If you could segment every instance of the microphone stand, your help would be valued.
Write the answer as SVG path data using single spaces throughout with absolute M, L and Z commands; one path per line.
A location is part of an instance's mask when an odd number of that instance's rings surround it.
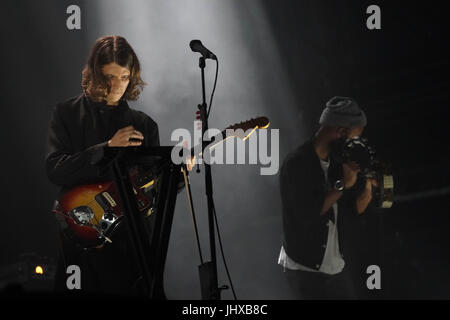
M 211 166 L 204 161 L 205 175 L 205 181 L 207 201 L 208 215 L 210 250 L 211 261 L 202 263 L 199 267 L 200 281 L 201 286 L 202 298 L 206 300 L 220 300 L 220 291 L 218 287 L 217 262 L 216 257 L 215 231 L 214 224 L 214 211 L 213 196 L 212 181 Z M 201 70 L 202 96 L 203 101 L 201 105 L 197 105 L 200 111 L 200 116 L 202 123 L 202 153 L 207 146 L 207 142 L 203 138 L 205 133 L 208 129 L 208 119 L 205 89 L 205 78 L 204 73 L 205 63 L 205 59 L 203 56 L 199 58 L 199 66 Z

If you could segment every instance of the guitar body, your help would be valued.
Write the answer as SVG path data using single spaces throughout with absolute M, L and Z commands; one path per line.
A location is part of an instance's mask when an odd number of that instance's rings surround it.
M 61 197 L 59 203 L 56 213 L 63 215 L 66 222 L 69 233 L 80 245 L 87 248 L 102 245 L 106 241 L 110 242 L 114 232 L 121 223 L 123 219 L 123 213 L 119 195 L 114 182 L 110 181 L 106 181 L 102 183 L 90 184 L 77 186 L 64 193 Z M 142 188 L 133 187 L 135 198 L 139 211 L 147 214 L 151 213 L 151 209 L 153 197 L 146 194 Z M 136 177 L 131 170 L 130 179 L 133 185 L 136 180 Z
M 105 211 L 95 198 L 103 192 L 108 192 L 108 190 L 112 185 L 112 181 L 99 184 L 94 184 L 78 186 L 70 190 L 61 197 L 60 204 L 60 208 L 64 215 L 69 228 L 73 236 L 82 243 L 87 245 L 92 244 L 92 246 L 99 245 L 102 243 L 100 234 L 96 227 L 101 227 L 100 223 L 105 213 Z M 79 214 L 82 214 L 84 210 L 86 217 L 81 224 L 80 219 L 76 220 L 68 213 L 78 208 Z M 121 212 L 117 210 L 118 217 L 122 216 Z M 112 207 L 110 208 L 113 210 L 116 208 Z M 92 210 L 92 214 L 89 210 L 88 209 Z

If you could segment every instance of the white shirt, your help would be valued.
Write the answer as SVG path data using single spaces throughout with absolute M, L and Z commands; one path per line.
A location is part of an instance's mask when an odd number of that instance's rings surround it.
M 339 250 L 339 246 L 337 224 L 337 216 L 338 212 L 337 203 L 334 203 L 332 207 L 334 212 L 334 220 L 336 224 L 329 220 L 328 223 L 328 234 L 326 247 L 322 263 L 319 269 L 317 270 L 307 267 L 296 262 L 289 258 L 282 245 L 278 261 L 278 264 L 286 268 L 293 270 L 298 270 L 314 272 L 320 272 L 328 274 L 335 274 L 339 273 L 343 270 L 345 263 Z M 325 177 L 328 181 L 328 170 L 330 163 L 329 161 L 320 160 L 321 166 L 325 175 Z

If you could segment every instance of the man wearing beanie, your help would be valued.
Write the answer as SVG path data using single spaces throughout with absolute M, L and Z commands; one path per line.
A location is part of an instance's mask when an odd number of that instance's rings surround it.
M 374 181 L 358 177 L 359 167 L 355 162 L 340 164 L 334 159 L 332 151 L 338 141 L 361 135 L 367 122 L 365 114 L 353 99 L 345 97 L 335 97 L 328 101 L 319 121 L 320 127 L 314 136 L 287 156 L 280 171 L 280 183 L 283 211 L 283 226 L 284 236 L 278 263 L 283 267 L 289 282 L 299 299 L 356 299 L 356 294 L 342 252 L 342 216 L 349 215 L 357 216 L 363 213 L 371 200 Z

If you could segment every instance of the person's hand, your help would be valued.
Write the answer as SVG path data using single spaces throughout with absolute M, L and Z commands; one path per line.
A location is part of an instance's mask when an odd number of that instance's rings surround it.
M 373 195 L 372 194 L 372 186 L 378 185 L 375 179 L 371 178 L 367 178 L 365 184 L 365 188 L 364 190 L 359 196 L 356 200 L 356 204 L 357 214 L 361 214 L 365 212 L 367 207 L 372 200 Z
M 186 167 L 188 171 L 191 171 L 195 165 L 196 161 L 195 155 L 191 157 L 187 158 L 186 163 Z
M 188 156 L 186 160 L 186 167 L 189 173 L 192 170 L 195 165 L 196 161 L 196 157 L 194 156 Z M 188 143 L 187 141 L 183 141 L 182 146 L 183 144 L 183 148 L 188 148 Z
M 372 194 L 372 190 L 373 186 L 376 187 L 378 187 L 378 183 L 376 179 L 372 178 L 367 178 L 366 181 L 365 189 Z
M 347 189 L 351 188 L 356 182 L 357 178 L 357 175 L 360 170 L 360 169 L 359 165 L 355 162 L 351 161 L 353 162 L 345 163 L 343 165 L 343 172 L 344 188 Z
M 371 195 L 372 188 L 372 184 L 371 179 L 366 179 L 366 183 L 365 188 L 368 192 L 370 192 Z
M 114 135 L 108 142 L 108 146 L 111 147 L 122 147 L 135 146 L 139 146 L 141 145 L 144 138 L 143 134 L 137 130 L 131 125 L 129 126 L 128 126 L 118 130 Z M 130 141 L 130 139 L 136 139 L 136 141 Z
M 378 187 L 378 183 L 376 179 L 374 178 L 367 178 L 366 184 L 366 188 L 370 188 L 370 190 L 372 186 L 377 187 Z M 370 184 L 370 186 L 367 185 Z

